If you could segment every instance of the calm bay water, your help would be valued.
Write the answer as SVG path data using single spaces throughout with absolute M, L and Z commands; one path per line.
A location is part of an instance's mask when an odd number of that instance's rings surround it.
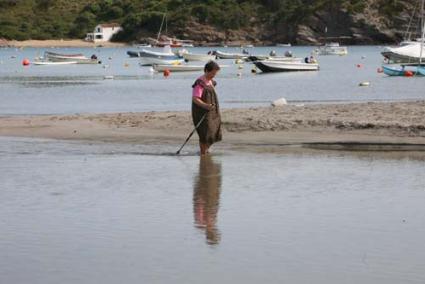
M 201 159 L 193 145 L 189 145 L 181 157 L 172 156 L 178 145 L 140 145 L 68 142 L 36 139 L 0 138 L 0 283 L 327 283 L 424 283 L 425 198 L 425 156 L 418 153 L 361 153 L 308 151 L 301 153 L 281 151 L 251 153 L 217 147 L 212 158 Z M 41 66 L 22 67 L 21 61 L 43 53 L 44 49 L 0 49 L 0 115 L 57 114 L 174 110 L 189 110 L 191 85 L 200 73 L 173 74 L 168 78 L 150 72 L 148 68 L 138 66 L 138 60 L 128 58 L 124 52 L 132 48 L 98 49 L 51 49 L 57 52 L 95 54 L 103 61 L 103 65 Z M 282 97 L 293 103 L 312 103 L 415 100 L 424 98 L 425 78 L 389 78 L 375 71 L 381 64 L 380 47 L 350 47 L 348 57 L 319 57 L 321 72 L 305 73 L 251 74 L 252 65 L 246 63 L 242 70 L 230 60 L 219 60 L 224 66 L 217 79 L 221 105 L 226 108 L 269 105 L 270 101 Z M 309 55 L 313 47 L 292 47 L 293 54 L 303 57 Z M 282 54 L 287 48 L 251 48 L 254 54 L 265 54 L 274 49 Z M 371 81 L 369 88 L 357 87 L 361 81 Z M 206 53 L 208 49 L 195 47 L 194 52 Z M 113 75 L 115 80 L 103 80 L 106 75 Z
M 425 168 L 424 157 L 417 154 L 381 154 L 331 152 L 251 154 L 221 149 L 211 158 L 200 159 L 190 145 L 183 156 L 177 157 L 168 154 L 176 150 L 164 145 L 87 144 L 44 140 L 2 138 L 0 145 L 0 252 L 0 283 L 261 283 L 424 283 L 425 240 L 424 174 Z
M 41 49 L 27 48 L 23 50 L 9 49 L 0 49 L 0 115 L 29 114 L 43 114 L 123 112 L 138 111 L 190 110 L 190 99 L 191 85 L 200 73 L 173 74 L 168 78 L 150 72 L 149 67 L 139 67 L 137 59 L 131 59 L 126 54 L 126 50 L 137 50 L 128 46 L 127 48 L 71 48 Z M 251 71 L 253 64 L 244 64 L 244 69 L 238 69 L 233 60 L 219 60 L 220 64 L 228 66 L 223 68 L 218 77 L 218 90 L 222 106 L 226 108 L 256 106 L 265 106 L 277 98 L 285 97 L 289 102 L 304 103 L 348 102 L 359 101 L 386 101 L 424 99 L 425 78 L 390 78 L 377 73 L 377 68 L 381 66 L 382 56 L 380 55 L 381 47 L 349 47 L 349 56 L 320 56 L 321 72 L 265 74 L 253 75 Z M 88 56 L 95 53 L 104 63 L 100 65 L 38 66 L 23 67 L 21 63 L 24 58 L 34 59 L 37 55 L 42 55 L 45 50 L 67 53 L 83 53 Z M 282 54 L 287 50 L 291 50 L 295 56 L 304 57 L 309 55 L 314 47 L 294 47 L 288 48 L 262 47 L 249 49 L 252 54 L 267 54 L 272 50 L 276 50 L 278 54 Z M 206 53 L 209 48 L 191 48 L 191 52 Z M 372 86 L 366 88 L 358 87 L 359 82 L 370 81 Z M 240 52 L 240 48 L 221 49 L 230 52 Z M 104 80 L 104 76 L 115 76 L 115 80 Z

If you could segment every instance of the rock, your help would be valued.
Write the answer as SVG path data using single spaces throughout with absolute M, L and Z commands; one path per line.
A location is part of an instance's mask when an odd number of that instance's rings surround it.
M 276 107 L 281 106 L 287 105 L 288 104 L 285 98 L 281 98 L 272 102 L 272 106 Z

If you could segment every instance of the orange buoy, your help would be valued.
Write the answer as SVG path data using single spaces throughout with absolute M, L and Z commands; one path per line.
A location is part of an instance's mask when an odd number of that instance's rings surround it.
M 31 65 L 30 64 L 30 63 L 29 59 L 25 59 L 22 61 L 22 65 L 25 66 Z
M 378 68 L 377 71 L 377 73 L 383 73 L 383 69 L 382 68 Z
M 165 69 L 163 72 L 164 77 L 168 77 L 170 74 L 171 73 L 169 69 Z
M 409 77 L 413 77 L 414 75 L 415 74 L 411 71 L 407 70 L 406 72 L 405 70 L 404 76 Z

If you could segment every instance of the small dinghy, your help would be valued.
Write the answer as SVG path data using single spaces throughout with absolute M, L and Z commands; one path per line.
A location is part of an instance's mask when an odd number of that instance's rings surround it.
M 222 52 L 218 50 L 214 52 L 216 53 L 214 54 L 218 57 L 216 58 L 225 59 L 243 59 L 248 58 L 249 55 L 248 54 L 238 53 L 228 53 Z
M 206 62 L 211 60 L 215 60 L 216 58 L 216 56 L 215 55 L 207 54 L 199 54 L 189 53 L 185 53 L 184 55 L 183 53 L 183 58 L 187 61 L 201 61 Z
M 181 57 L 174 54 L 169 46 L 165 46 L 167 47 L 164 47 L 163 52 L 158 52 L 146 50 L 139 51 L 140 63 L 143 66 L 148 66 L 157 64 L 158 65 L 170 65 L 179 64 L 183 63 L 184 59 Z
M 425 75 L 425 68 L 422 66 L 418 66 L 398 65 L 383 65 L 382 67 L 383 73 L 389 76 L 398 76 L 411 77 L 417 75 Z
M 77 64 L 79 62 L 73 61 L 56 62 L 48 61 L 36 61 L 32 62 L 33 65 L 37 65 L 50 66 L 67 65 L 73 64 Z
M 96 55 L 92 55 L 91 59 L 87 57 L 82 54 L 63 54 L 46 51 L 44 54 L 44 58 L 46 61 L 53 62 L 75 62 L 78 64 L 98 64 L 99 62 Z
M 348 50 L 347 47 L 343 46 L 340 46 L 339 43 L 335 42 L 331 42 L 333 43 L 328 43 L 323 46 L 319 47 L 318 51 L 318 55 L 340 55 L 338 56 L 346 55 L 348 54 Z
M 266 73 L 269 72 L 280 72 L 301 71 L 318 71 L 319 69 L 319 64 L 317 63 L 294 62 L 291 62 L 272 60 L 264 60 L 260 61 L 253 62 L 261 71 Z
M 204 70 L 204 66 L 196 65 L 159 65 L 156 64 L 152 66 L 155 71 L 159 72 L 163 72 L 166 70 L 173 72 L 189 72 L 202 71 Z

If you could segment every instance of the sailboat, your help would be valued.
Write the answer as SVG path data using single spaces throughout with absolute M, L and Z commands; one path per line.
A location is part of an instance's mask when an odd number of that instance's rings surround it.
M 425 4 L 425 0 L 421 0 L 421 35 L 420 42 L 405 45 L 398 48 L 388 48 L 381 53 L 387 60 L 391 61 L 391 59 L 397 59 L 400 61 L 404 62 L 397 65 L 391 64 L 387 64 L 382 66 L 383 71 L 385 75 L 392 76 L 405 76 L 420 75 L 425 76 L 425 67 L 422 63 L 424 59 L 425 22 L 424 17 Z
M 171 38 L 165 35 L 161 35 L 162 30 L 165 23 L 165 34 L 167 34 L 167 29 L 168 29 L 166 13 L 165 14 L 164 12 L 163 17 L 158 34 L 156 39 L 152 38 L 148 38 L 148 40 L 152 46 L 158 47 L 162 47 L 169 46 L 173 48 L 188 47 L 193 47 L 193 41 L 189 40 L 183 40 L 175 38 Z

